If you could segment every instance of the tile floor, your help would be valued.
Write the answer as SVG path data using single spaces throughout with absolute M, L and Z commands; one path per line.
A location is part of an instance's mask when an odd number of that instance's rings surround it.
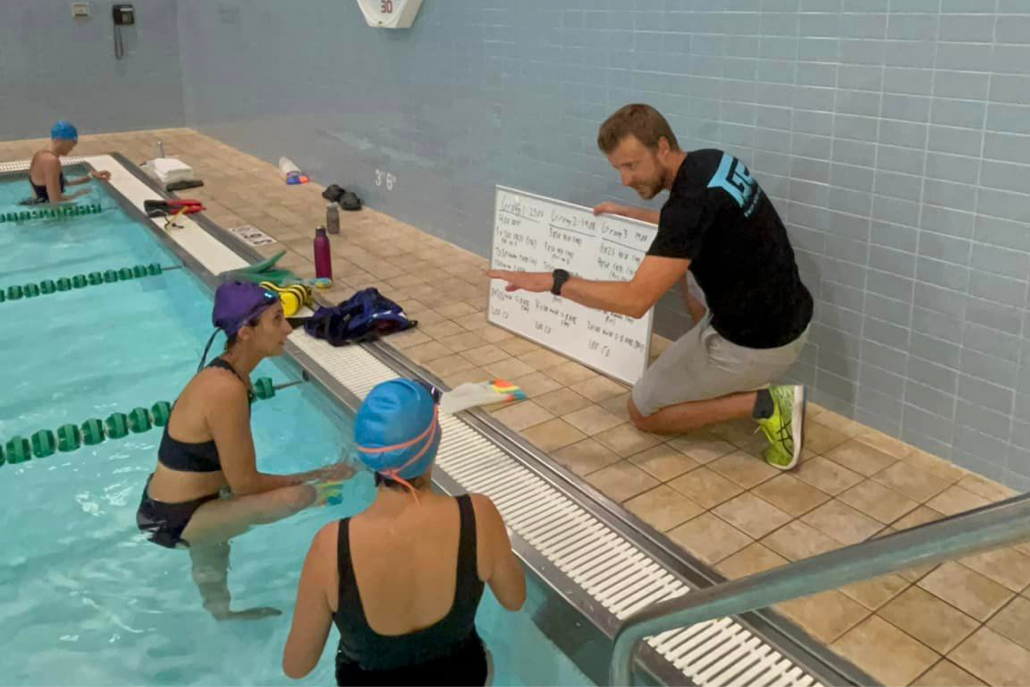
M 750 422 L 732 422 L 673 439 L 642 433 L 628 423 L 625 386 L 487 323 L 487 260 L 368 208 L 359 213 L 343 213 L 341 236 L 332 238 L 336 282 L 328 297 L 341 300 L 358 287 L 374 286 L 403 304 L 421 327 L 390 338 L 388 342 L 451 385 L 503 377 L 522 386 L 530 400 L 492 410 L 494 416 L 651 526 L 731 579 L 1006 498 L 1011 490 L 831 412 L 810 407 L 804 461 L 791 473 L 780 473 L 757 458 L 765 441 Z M 779 605 L 778 610 L 822 642 L 888 685 L 1018 685 L 1030 680 L 1030 543 L 929 568 L 911 570 Z M 304 276 L 314 276 L 310 257 L 313 228 L 324 220 L 321 186 L 283 186 L 272 165 L 188 129 L 174 129 L 83 137 L 76 155 L 117 151 L 138 162 L 154 156 L 157 141 L 193 166 L 207 185 L 187 194 L 205 201 L 209 217 L 225 227 L 253 224 L 280 241 L 260 249 L 265 254 L 288 249 L 283 265 Z M 44 141 L 0 142 L 0 160 L 27 159 Z M 655 355 L 669 343 L 655 337 Z

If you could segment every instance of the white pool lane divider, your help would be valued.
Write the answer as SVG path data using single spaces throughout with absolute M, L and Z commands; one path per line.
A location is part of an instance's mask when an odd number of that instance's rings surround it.
M 654 603 L 688 593 L 691 589 L 679 578 L 626 537 L 617 532 L 464 421 L 449 415 L 441 417 L 442 439 L 436 464 L 465 490 L 486 494 L 496 503 L 509 528 L 618 621 Z M 822 687 L 810 674 L 732 618 L 723 618 L 667 632 L 647 639 L 648 644 L 697 687 Z M 397 373 L 360 346 L 335 348 L 298 330 L 289 337 L 293 345 L 361 400 L 375 385 L 396 377 Z M 167 234 L 213 274 L 247 266 L 246 261 L 187 217 L 180 217 L 181 228 Z M 65 159 L 66 164 L 85 162 L 112 173 L 111 182 L 127 200 L 143 212 L 143 202 L 155 193 L 109 155 Z M 28 162 L 0 164 L 0 172 L 27 170 Z M 163 219 L 153 221 L 163 231 Z
M 464 489 L 487 495 L 495 502 L 509 528 L 619 621 L 652 604 L 688 593 L 689 587 L 658 562 L 457 416 L 441 415 L 442 438 L 436 465 Z M 820 687 L 812 676 L 732 618 L 723 618 L 668 632 L 646 640 L 652 648 L 698 687 L 726 687 L 745 684 L 751 687 Z M 297 348 L 361 400 L 375 385 L 396 377 L 397 373 L 358 345 L 336 348 L 299 330 L 289 338 Z

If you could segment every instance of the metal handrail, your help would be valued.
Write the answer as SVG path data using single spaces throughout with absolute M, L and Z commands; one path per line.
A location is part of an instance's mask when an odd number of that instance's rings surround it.
M 611 685 L 631 685 L 633 659 L 638 643 L 646 637 L 713 619 L 739 614 L 872 578 L 913 566 L 940 562 L 1030 539 L 1030 494 L 1023 494 L 1004 501 L 934 522 L 795 562 L 764 572 L 720 584 L 653 605 L 629 616 L 617 632 L 611 660 Z

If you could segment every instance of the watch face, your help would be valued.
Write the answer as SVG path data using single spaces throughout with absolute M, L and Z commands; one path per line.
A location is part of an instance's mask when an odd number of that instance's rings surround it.
M 384 28 L 406 28 L 410 27 L 422 4 L 422 0 L 357 0 L 369 26 Z

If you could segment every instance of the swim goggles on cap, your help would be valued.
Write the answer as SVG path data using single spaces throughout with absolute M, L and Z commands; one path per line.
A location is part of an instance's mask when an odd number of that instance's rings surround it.
M 411 493 L 418 505 L 419 501 L 417 490 L 399 474 L 409 467 L 417 463 L 434 444 L 439 430 L 439 402 L 443 392 L 435 386 L 421 380 L 410 380 L 426 389 L 432 398 L 434 405 L 433 417 L 429 426 L 418 436 L 406 442 L 385 447 L 369 448 L 358 446 L 360 452 L 368 454 L 381 454 L 405 449 L 424 442 L 421 450 L 403 464 L 394 468 L 376 471 L 380 476 L 400 484 Z

